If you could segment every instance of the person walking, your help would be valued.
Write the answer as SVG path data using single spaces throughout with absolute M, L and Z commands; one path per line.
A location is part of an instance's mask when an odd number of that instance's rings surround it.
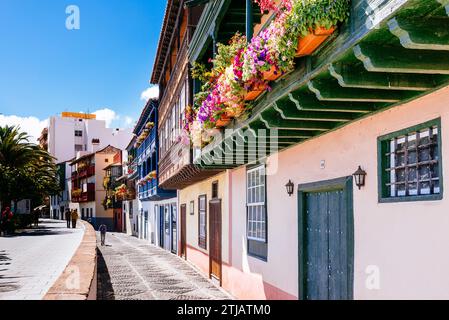
M 72 213 L 71 217 L 72 221 L 72 228 L 76 229 L 77 221 L 79 217 L 77 210 L 76 208 Z
M 107 230 L 107 226 L 105 224 L 101 224 L 103 225 L 100 225 L 99 229 L 101 236 L 101 246 L 104 246 L 105 244 L 105 239 Z
M 66 208 L 65 213 L 65 219 L 67 224 L 67 228 L 71 229 L 69 228 L 71 227 L 70 225 L 71 217 L 72 213 L 70 209 L 68 208 Z

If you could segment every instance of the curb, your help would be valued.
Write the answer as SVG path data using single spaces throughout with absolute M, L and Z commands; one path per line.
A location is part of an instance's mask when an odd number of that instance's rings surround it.
M 44 297 L 43 300 L 96 300 L 97 290 L 97 242 L 95 230 L 92 225 L 84 221 L 80 221 L 85 229 L 84 235 L 80 245 L 62 274 L 57 280 Z

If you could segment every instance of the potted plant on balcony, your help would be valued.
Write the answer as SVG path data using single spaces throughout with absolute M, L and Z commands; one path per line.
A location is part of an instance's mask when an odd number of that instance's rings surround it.
M 154 128 L 155 125 L 154 122 L 148 122 L 145 127 L 145 128 L 150 130 Z
M 286 27 L 293 34 L 298 34 L 296 57 L 306 56 L 311 54 L 327 39 L 334 33 L 339 22 L 343 22 L 349 17 L 350 7 L 350 0 L 336 0 L 332 1 L 326 0 L 312 0 L 308 1 L 293 1 L 291 13 L 286 22 Z

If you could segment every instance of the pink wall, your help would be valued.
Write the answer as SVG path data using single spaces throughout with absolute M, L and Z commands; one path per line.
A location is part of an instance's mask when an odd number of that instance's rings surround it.
M 262 277 L 254 274 L 253 275 L 249 275 L 233 267 L 228 264 L 224 263 L 222 267 L 223 276 L 222 283 L 223 288 L 236 298 L 242 300 L 294 300 L 297 298 L 263 281 Z M 209 274 L 209 256 L 193 247 L 187 245 L 187 260 L 197 266 L 207 277 Z
M 354 298 L 359 299 L 420 299 L 449 298 L 449 278 L 446 273 L 449 268 L 449 203 L 445 195 L 443 200 L 378 204 L 377 179 L 377 137 L 441 117 L 443 164 L 449 162 L 449 86 L 422 98 L 360 120 L 335 131 L 293 147 L 268 160 L 268 171 L 274 171 L 267 178 L 268 205 L 268 262 L 249 257 L 246 252 L 246 205 L 245 194 L 246 168 L 242 167 L 232 171 L 232 265 L 250 279 L 259 279 L 255 288 L 259 296 L 263 296 L 261 282 L 276 287 L 292 296 L 298 296 L 298 261 L 297 196 L 288 197 L 284 185 L 291 179 L 296 185 L 349 176 L 361 165 L 368 173 L 366 186 L 362 190 L 354 189 L 355 253 Z M 370 275 L 366 273 L 373 267 L 379 271 L 379 288 L 370 288 L 366 285 Z M 449 176 L 448 166 L 443 171 L 445 189 L 449 190 L 447 183 Z M 239 291 L 238 284 L 229 285 L 233 291 Z M 324 169 L 319 168 L 323 159 L 326 165 Z M 229 279 L 235 276 L 230 270 Z

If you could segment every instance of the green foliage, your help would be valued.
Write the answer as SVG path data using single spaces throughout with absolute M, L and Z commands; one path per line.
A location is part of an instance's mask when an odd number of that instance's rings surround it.
M 17 202 L 24 199 L 32 199 L 38 202 L 42 202 L 45 197 L 60 192 L 58 170 L 54 162 L 54 158 L 46 151 L 42 150 L 39 146 L 28 142 L 29 137 L 24 133 L 19 133 L 19 128 L 6 126 L 7 127 L 0 127 L 0 200 L 3 206 L 8 206 L 12 201 Z
M 286 28 L 297 38 L 298 35 L 306 36 L 314 29 L 318 27 L 323 27 L 327 29 L 337 25 L 339 22 L 343 22 L 348 19 L 350 11 L 350 0 L 308 0 L 304 1 L 292 1 L 292 12 L 287 20 Z

